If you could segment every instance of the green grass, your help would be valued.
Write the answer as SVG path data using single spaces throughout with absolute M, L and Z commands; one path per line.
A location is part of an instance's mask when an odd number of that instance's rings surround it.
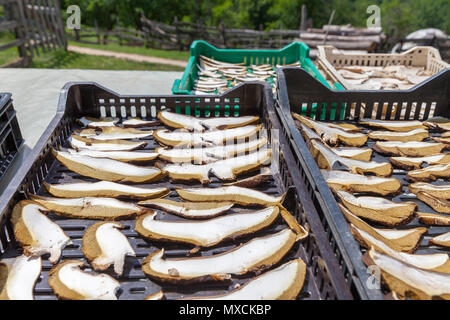
M 74 41 L 69 41 L 70 45 L 106 50 L 124 53 L 128 53 L 144 55 L 177 60 L 182 60 L 186 61 L 189 60 L 190 54 L 188 51 L 182 51 L 162 50 L 142 47 L 132 46 L 127 46 L 125 45 L 121 46 L 117 43 L 109 43 L 105 45 L 101 44 L 90 44 L 82 43 Z M 83 38 L 83 40 L 96 41 L 98 40 L 94 37 L 90 38 Z
M 185 68 L 174 66 L 157 64 L 142 62 L 137 62 L 114 58 L 81 54 L 73 52 L 69 52 L 61 49 L 62 50 L 57 50 L 34 57 L 31 67 L 36 68 L 67 69 L 87 69 L 110 70 L 137 70 L 150 71 L 148 70 L 157 71 L 183 71 Z

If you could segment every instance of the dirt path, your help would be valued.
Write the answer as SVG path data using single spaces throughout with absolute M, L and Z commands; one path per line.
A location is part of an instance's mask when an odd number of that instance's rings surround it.
M 69 45 L 67 50 L 74 52 L 84 54 L 102 56 L 111 57 L 129 60 L 139 62 L 144 62 L 160 64 L 177 66 L 182 67 L 186 67 L 187 63 L 186 61 L 162 58 L 158 57 L 146 56 L 137 54 L 123 53 L 119 52 L 96 49 L 84 47 L 80 47 L 71 45 Z

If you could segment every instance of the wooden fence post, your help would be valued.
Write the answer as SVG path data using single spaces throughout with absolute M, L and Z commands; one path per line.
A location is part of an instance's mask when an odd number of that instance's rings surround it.
M 94 27 L 97 38 L 97 43 L 100 44 L 101 44 L 101 37 L 100 32 L 98 27 L 98 23 L 96 19 L 94 21 Z
M 227 48 L 226 34 L 226 30 L 224 22 L 222 21 L 219 26 L 219 28 L 221 36 L 222 43 L 224 48 Z

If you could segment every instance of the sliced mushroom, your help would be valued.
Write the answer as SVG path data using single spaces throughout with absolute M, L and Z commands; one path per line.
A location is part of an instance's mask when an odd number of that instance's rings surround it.
M 424 181 L 434 181 L 440 178 L 446 179 L 448 180 L 450 176 L 450 164 L 445 164 L 443 165 L 434 165 L 426 167 L 426 168 L 409 171 L 405 177 L 406 180 L 411 182 Z
M 77 122 L 86 127 L 92 128 L 96 128 L 113 127 L 118 123 L 119 119 L 108 118 L 96 119 L 98 118 L 88 117 L 83 117 L 79 119 L 77 119 Z
M 7 258 L 0 260 L 0 300 L 34 300 L 33 291 L 35 284 L 38 279 L 41 272 L 42 265 L 40 257 L 30 257 L 24 255 L 12 258 Z
M 409 189 L 412 193 L 416 194 L 419 192 L 424 192 L 434 197 L 442 199 L 450 199 L 450 184 L 442 185 L 435 185 L 427 183 L 421 182 L 417 182 L 415 183 L 409 184 Z
M 357 192 L 364 192 L 372 194 L 385 196 L 398 194 L 401 190 L 401 182 L 397 179 L 393 178 L 371 177 L 367 177 L 362 175 L 349 173 L 344 171 L 332 170 L 320 170 L 330 188 L 336 191 L 341 190 L 352 193 Z
M 420 191 L 417 194 L 418 199 L 422 201 L 428 205 L 436 211 L 440 213 L 450 213 L 450 202 L 449 200 L 441 199 L 435 197 L 425 192 Z
M 450 216 L 441 215 L 437 214 L 420 212 L 416 212 L 420 222 L 429 225 L 431 225 L 450 226 Z
M 138 141 L 116 140 L 110 140 L 104 141 L 81 137 L 73 134 L 69 139 L 70 144 L 73 149 L 78 150 L 106 151 L 130 151 L 143 148 L 148 144 L 144 141 Z
M 392 131 L 399 132 L 406 132 L 417 129 L 427 129 L 420 121 L 394 121 L 388 120 L 366 119 L 360 119 L 358 124 L 366 125 L 372 127 L 381 128 Z
M 364 196 L 360 197 L 356 197 L 349 193 L 344 191 L 337 191 L 336 194 L 342 202 L 352 213 L 356 215 L 377 223 L 389 226 L 394 226 L 407 223 L 413 219 L 417 205 L 413 202 L 395 202 L 379 197 L 368 197 Z
M 146 257 L 142 264 L 142 268 L 145 274 L 150 277 L 158 280 L 183 284 L 188 283 L 214 280 L 215 281 L 222 281 L 228 279 L 231 274 L 242 275 L 250 272 L 263 270 L 279 262 L 293 246 L 296 241 L 297 237 L 290 229 L 283 229 L 277 233 L 262 237 L 256 238 L 229 251 L 219 254 L 207 256 L 188 258 L 163 258 L 164 250 L 157 250 Z
M 153 131 L 145 131 L 139 130 L 132 128 L 110 127 L 104 127 L 100 129 L 84 129 L 76 133 L 80 136 L 88 139 L 101 140 L 110 140 L 131 139 L 137 139 L 144 138 L 152 136 Z
M 86 156 L 97 158 L 107 158 L 124 162 L 145 163 L 155 159 L 160 155 L 156 152 L 136 151 L 107 151 L 85 150 L 82 149 L 80 150 L 69 149 L 67 150 L 70 154 Z
M 442 246 L 443 247 L 450 248 L 450 232 L 449 232 L 436 236 L 429 240 L 429 244 L 432 245 Z
M 387 141 L 378 141 L 373 145 L 373 149 L 377 152 L 389 156 L 396 156 L 419 157 L 423 157 L 436 154 L 441 152 L 445 148 L 445 144 L 441 143 L 427 142 L 421 142 L 413 141 L 409 142 Z
M 437 154 L 429 156 L 421 157 L 390 157 L 389 159 L 394 166 L 402 169 L 407 170 L 420 169 L 423 163 L 426 163 L 430 165 L 441 164 L 450 164 L 450 154 L 440 153 L 442 154 Z
M 370 138 L 374 140 L 395 141 L 407 142 L 412 141 L 421 141 L 429 137 L 428 131 L 424 129 L 415 129 L 411 131 L 402 132 L 384 131 L 373 131 L 368 134 Z

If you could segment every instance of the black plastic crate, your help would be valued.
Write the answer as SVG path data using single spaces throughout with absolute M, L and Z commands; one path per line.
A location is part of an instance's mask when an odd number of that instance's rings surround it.
M 290 112 L 295 112 L 311 117 L 316 121 L 343 122 L 353 123 L 360 118 L 365 118 L 389 120 L 423 120 L 433 117 L 443 117 L 450 118 L 450 69 L 444 70 L 415 87 L 404 91 L 357 91 L 353 90 L 343 91 L 332 90 L 324 86 L 303 70 L 294 68 L 281 68 L 277 71 L 279 80 L 277 94 L 277 103 L 276 110 L 283 125 L 289 133 L 290 148 L 296 158 L 297 166 L 312 198 L 333 250 L 338 259 L 352 292 L 362 299 L 382 299 L 385 292 L 374 289 L 369 289 L 367 284 L 373 281 L 370 274 L 362 261 L 362 255 L 359 245 L 353 237 L 346 221 L 337 204 L 333 195 L 321 173 L 292 117 Z M 315 114 L 325 116 L 320 118 L 315 116 L 310 110 L 315 107 L 320 110 Z M 430 234 L 442 232 L 442 228 L 433 228 Z M 394 177 L 404 180 L 404 174 L 400 173 Z M 407 226 L 416 226 L 416 219 Z M 426 248 L 420 248 L 418 252 L 426 252 Z M 378 160 L 379 155 L 374 154 L 374 159 Z M 337 113 L 332 112 L 332 108 L 336 108 Z
M 301 179 L 292 154 L 287 147 L 286 131 L 282 130 L 274 108 L 271 89 L 267 83 L 248 83 L 237 86 L 225 94 L 216 96 L 121 96 L 95 83 L 69 83 L 63 88 L 60 98 L 57 113 L 20 170 L 0 199 L 0 236 L 1 252 L 3 257 L 14 255 L 18 253 L 9 221 L 11 210 L 18 201 L 27 198 L 27 193 L 46 194 L 41 185 L 44 180 L 51 183 L 81 179 L 67 169 L 51 155 L 51 149 L 67 145 L 67 139 L 75 129 L 79 128 L 75 120 L 81 116 L 116 116 L 120 118 L 135 116 L 153 120 L 160 109 L 167 108 L 177 112 L 194 114 L 200 116 L 216 116 L 259 115 L 274 152 L 279 151 L 278 163 L 272 163 L 273 180 L 258 190 L 271 194 L 280 194 L 288 190 L 285 205 L 293 214 L 310 232 L 308 239 L 294 247 L 286 257 L 301 257 L 308 265 L 307 279 L 298 299 L 353 299 L 335 256 L 328 242 L 327 237 L 305 185 Z M 127 258 L 126 267 L 123 275 L 120 279 L 122 291 L 118 299 L 141 299 L 147 295 L 160 289 L 161 284 L 152 281 L 144 275 L 140 267 L 140 261 L 156 248 L 154 244 L 141 238 L 134 230 L 134 220 L 119 221 L 126 226 L 124 230 L 137 254 L 137 259 Z M 70 236 L 74 244 L 62 251 L 62 258 L 84 259 L 80 246 L 80 241 L 85 229 L 95 221 L 89 220 L 67 219 L 50 215 Z M 216 294 L 228 288 L 229 284 L 222 286 L 209 284 L 183 287 L 162 284 L 168 298 L 175 298 L 188 294 Z M 39 299 L 54 299 L 55 297 L 47 282 L 50 263 L 44 259 L 43 271 L 35 289 L 35 297 Z M 168 254 L 186 254 L 191 247 L 181 245 L 165 245 Z M 231 249 L 235 244 L 225 244 L 202 250 L 201 254 L 207 255 Z M 165 186 L 171 190 L 170 198 L 176 198 L 174 187 L 187 185 L 172 184 L 165 178 L 151 186 Z M 261 232 L 257 236 L 280 229 L 280 222 Z M 148 144 L 146 148 L 153 149 L 156 145 L 152 138 L 145 138 Z M 233 284 L 248 281 L 249 277 L 233 278 Z M 219 186 L 220 182 L 213 179 L 213 185 Z M 157 125 L 145 129 L 157 129 Z M 249 238 L 242 238 L 243 243 Z
M 16 112 L 13 105 L 10 93 L 0 93 L 0 181 L 1 181 L 17 156 L 24 142 L 16 116 Z

